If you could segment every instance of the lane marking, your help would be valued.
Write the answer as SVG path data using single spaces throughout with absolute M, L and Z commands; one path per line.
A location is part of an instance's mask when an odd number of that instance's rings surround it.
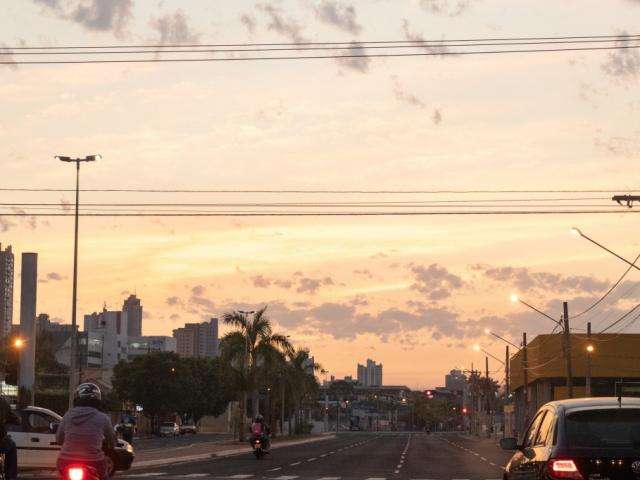
M 321 477 L 317 480 L 339 480 L 342 478 L 340 477 Z
M 255 475 L 249 474 L 237 474 L 239 475 L 234 475 L 225 477 L 223 478 L 236 479 L 246 479 L 251 478 Z
M 273 477 L 273 479 L 271 480 L 293 480 L 299 478 L 298 476 L 281 476 L 279 477 Z
M 266 470 L 270 472 L 281 470 L 283 468 L 281 467 L 277 467 L 272 469 Z
M 301 461 L 296 462 L 292 463 L 291 462 L 290 466 L 296 466 L 301 464 Z
M 191 473 L 193 474 L 188 474 L 180 476 L 183 478 L 200 478 L 209 476 L 209 474 L 207 473 Z
M 308 462 L 312 462 L 317 460 L 317 458 L 313 457 L 315 458 L 311 458 L 306 461 Z

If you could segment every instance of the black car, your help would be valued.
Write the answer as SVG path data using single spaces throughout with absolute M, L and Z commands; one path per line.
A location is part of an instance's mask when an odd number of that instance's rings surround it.
M 517 450 L 505 468 L 504 479 L 535 480 L 565 479 L 584 480 L 640 480 L 640 398 L 623 398 L 620 403 L 617 398 L 606 397 L 557 401 L 546 404 L 538 411 L 520 442 L 513 438 L 501 439 L 501 448 L 508 450 Z

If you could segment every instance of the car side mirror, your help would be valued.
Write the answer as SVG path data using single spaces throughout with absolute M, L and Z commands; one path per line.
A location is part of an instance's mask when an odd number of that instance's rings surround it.
M 518 444 L 517 439 L 510 437 L 506 437 L 508 438 L 504 438 L 500 439 L 500 447 L 504 450 L 510 450 L 508 451 L 518 450 Z
M 57 433 L 59 427 L 59 423 L 57 422 L 52 422 L 49 424 L 49 428 L 52 433 Z

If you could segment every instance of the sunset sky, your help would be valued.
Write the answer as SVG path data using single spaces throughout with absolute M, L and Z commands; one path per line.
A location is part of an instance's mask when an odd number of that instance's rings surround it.
M 638 189 L 638 156 L 640 152 L 640 52 L 627 50 L 506 55 L 175 64 L 71 65 L 0 65 L 0 188 L 73 188 L 74 169 L 53 159 L 54 155 L 102 154 L 103 160 L 82 167 L 81 184 L 86 188 L 367 190 L 562 189 L 600 189 L 622 194 Z M 550 321 L 509 302 L 511 292 L 557 316 L 564 299 L 576 313 L 600 297 L 627 268 L 624 263 L 568 232 L 574 225 L 627 258 L 638 256 L 640 216 L 620 215 L 353 217 L 81 218 L 79 315 L 106 307 L 118 310 L 128 292 L 136 292 L 145 307 L 143 334 L 170 335 L 174 328 L 240 308 L 267 305 L 277 329 L 311 350 L 319 364 L 336 376 L 356 375 L 356 363 L 371 358 L 384 364 L 384 383 L 423 387 L 440 386 L 450 368 L 484 364 L 484 358 L 470 348 L 475 343 L 502 357 L 505 348 L 482 333 L 486 327 L 515 340 L 526 330 L 530 336 L 552 330 Z M 0 59 L 24 59 L 9 53 L 11 47 L 26 46 L 300 42 L 594 35 L 635 34 L 640 21 L 639 0 L 281 0 L 248 1 L 194 0 L 24 0 L 4 2 L 0 19 Z M 70 323 L 73 218 L 0 216 L 0 244 L 39 253 L 38 310 L 61 322 Z M 461 194 L 268 194 L 85 192 L 82 202 L 151 202 L 155 203 L 458 200 Z M 573 322 L 579 330 L 591 319 L 597 331 L 640 300 L 640 272 L 631 273 L 603 305 Z M 0 192 L 0 203 L 49 202 L 62 205 L 74 201 L 72 192 Z M 588 197 L 608 206 L 607 194 L 560 194 Z M 19 278 L 16 274 L 15 323 L 19 317 Z M 523 200 L 537 195 L 501 194 L 501 199 Z M 485 200 L 497 197 L 486 193 L 471 198 Z

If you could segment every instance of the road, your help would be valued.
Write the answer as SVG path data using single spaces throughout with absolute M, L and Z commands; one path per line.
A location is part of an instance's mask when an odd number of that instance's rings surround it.
M 135 470 L 122 474 L 123 478 L 137 479 L 154 478 L 161 480 L 175 480 L 183 478 L 221 480 L 370 480 L 456 479 L 485 480 L 502 478 L 502 468 L 509 456 L 500 450 L 494 441 L 475 439 L 462 434 L 384 433 L 346 433 L 325 441 L 273 450 L 271 455 L 260 461 L 248 454 L 155 468 Z
M 228 457 L 202 460 L 151 468 L 139 468 L 117 474 L 123 480 L 176 480 L 180 479 L 207 480 L 438 480 L 485 480 L 502 479 L 502 467 L 510 456 L 499 449 L 495 441 L 476 439 L 462 434 L 448 433 L 427 435 L 422 433 L 343 433 L 334 438 L 307 444 L 274 449 L 265 459 L 258 461 L 249 453 Z M 164 456 L 170 456 L 172 448 L 168 447 Z M 175 445 L 176 451 L 185 447 Z

